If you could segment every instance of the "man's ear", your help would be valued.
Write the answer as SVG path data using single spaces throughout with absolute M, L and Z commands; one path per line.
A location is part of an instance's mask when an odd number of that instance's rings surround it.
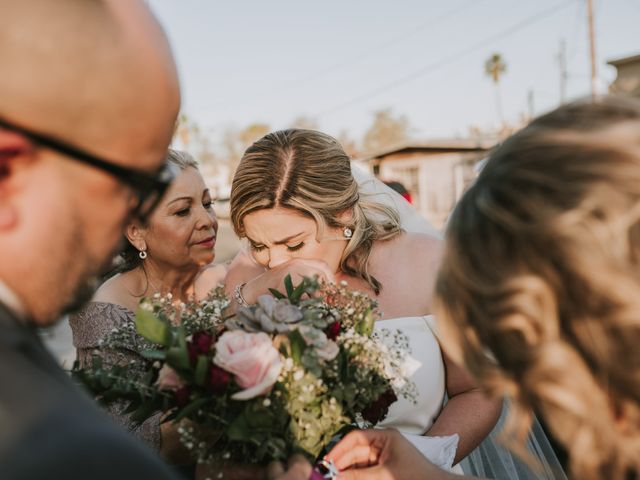
M 16 191 L 12 188 L 12 181 L 15 175 L 16 166 L 18 161 L 25 160 L 31 149 L 29 142 L 18 134 L 8 131 L 0 129 L 0 232 L 6 231 L 15 227 L 18 222 L 18 210 L 14 193 Z
M 137 249 L 141 251 L 147 248 L 145 240 L 145 236 L 146 232 L 137 222 L 131 222 L 126 226 L 125 231 L 125 235 L 130 243 Z

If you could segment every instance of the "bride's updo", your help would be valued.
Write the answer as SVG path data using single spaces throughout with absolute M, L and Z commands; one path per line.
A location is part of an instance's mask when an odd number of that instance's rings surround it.
M 271 133 L 258 140 L 246 150 L 237 169 L 232 184 L 230 206 L 231 219 L 236 233 L 241 238 L 245 237 L 243 220 L 246 215 L 257 210 L 279 207 L 293 209 L 315 220 L 318 227 L 318 241 L 322 239 L 325 227 L 350 228 L 353 232 L 341 259 L 340 268 L 346 274 L 363 279 L 379 294 L 381 283 L 368 272 L 368 260 L 374 242 L 390 239 L 401 231 L 398 213 L 392 208 L 379 204 L 365 201 L 359 197 L 358 186 L 352 175 L 350 161 L 339 142 L 330 136 L 317 131 L 301 129 L 289 129 Z
M 572 479 L 624 479 L 631 472 L 640 473 L 640 103 L 607 97 L 595 103 L 573 103 L 539 118 L 494 151 L 477 179 L 457 205 L 447 226 L 445 256 L 436 286 L 437 312 L 446 340 L 454 340 L 469 369 L 496 393 L 510 395 L 516 403 L 514 423 L 519 431 L 528 426 L 530 408 L 541 414 L 554 435 L 569 451 Z

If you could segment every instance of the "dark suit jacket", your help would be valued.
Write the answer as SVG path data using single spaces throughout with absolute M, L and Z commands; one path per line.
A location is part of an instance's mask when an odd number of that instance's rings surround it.
M 177 480 L 177 476 L 149 450 L 113 423 L 94 405 L 92 400 L 77 388 L 44 347 L 32 327 L 21 323 L 0 303 L 0 480 L 60 479 L 125 480 Z

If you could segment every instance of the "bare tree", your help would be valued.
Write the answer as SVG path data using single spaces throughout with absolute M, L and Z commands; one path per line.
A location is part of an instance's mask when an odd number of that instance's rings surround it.
M 317 122 L 314 118 L 302 115 L 295 118 L 291 125 L 292 128 L 296 128 L 312 130 L 319 130 L 319 126 Z
M 343 129 L 340 132 L 337 138 L 344 150 L 350 158 L 357 158 L 361 153 L 356 141 L 349 135 L 348 131 Z
M 223 148 L 225 152 L 224 156 L 229 169 L 230 180 L 232 179 L 238 164 L 244 152 L 251 144 L 271 131 L 271 127 L 267 124 L 263 123 L 254 123 L 240 130 L 233 128 L 228 128 L 224 133 L 222 141 Z
M 363 146 L 365 151 L 372 151 L 388 147 L 399 143 L 408 139 L 410 130 L 408 118 L 404 115 L 394 116 L 391 109 L 385 109 L 375 112 L 373 123 L 365 133 L 363 141 Z

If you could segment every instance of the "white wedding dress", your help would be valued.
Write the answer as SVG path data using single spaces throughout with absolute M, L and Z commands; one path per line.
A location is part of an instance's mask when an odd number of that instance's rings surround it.
M 439 344 L 435 334 L 435 321 L 433 316 L 421 316 L 417 317 L 404 317 L 388 319 L 376 322 L 376 331 L 386 330 L 393 331 L 398 330 L 407 336 L 410 350 L 406 360 L 408 380 L 416 386 L 416 394 L 415 402 L 400 395 L 395 403 L 391 405 L 385 419 L 377 424 L 377 428 L 391 428 L 399 430 L 409 440 L 433 463 L 444 469 L 461 473 L 460 467 L 452 467 L 458 443 L 458 435 L 442 437 L 425 437 L 424 435 L 435 421 L 443 407 L 446 393 L 444 364 Z
M 456 466 L 451 467 L 457 448 L 458 436 L 436 437 L 425 436 L 446 403 L 445 370 L 433 316 L 388 318 L 375 323 L 376 330 L 387 329 L 391 331 L 398 329 L 408 337 L 410 349 L 410 362 L 413 366 L 409 379 L 415 384 L 417 391 L 416 403 L 399 395 L 398 401 L 391 405 L 386 418 L 375 427 L 399 429 L 432 463 L 453 472 L 470 474 L 490 479 L 521 480 L 545 479 L 552 480 L 567 480 L 544 432 L 536 420 L 525 443 L 532 458 L 538 462 L 540 469 L 534 472 L 498 442 L 497 437 L 503 426 L 508 410 L 506 403 L 497 425 L 487 438 L 468 456 Z M 352 168 L 354 176 L 359 185 L 360 194 L 369 201 L 373 201 L 394 207 L 399 211 L 403 230 L 411 232 L 439 234 L 430 224 L 398 194 L 371 175 L 356 168 Z

